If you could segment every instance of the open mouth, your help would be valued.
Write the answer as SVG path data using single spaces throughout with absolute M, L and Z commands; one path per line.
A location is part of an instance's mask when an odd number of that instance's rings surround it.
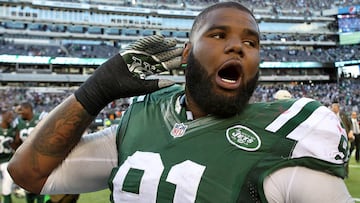
M 220 70 L 219 69 L 217 80 L 217 84 L 221 87 L 227 89 L 234 89 L 239 87 L 241 79 L 242 73 L 242 67 L 240 63 L 238 62 L 229 62 L 225 64 L 224 65 Z
M 237 69 L 237 67 L 231 66 L 220 70 L 218 74 L 223 81 L 226 82 L 232 83 L 236 83 L 236 82 L 239 78 L 240 74 Z

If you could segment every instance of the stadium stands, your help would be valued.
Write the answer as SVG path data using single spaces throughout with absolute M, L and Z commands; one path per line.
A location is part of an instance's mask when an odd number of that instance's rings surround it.
M 339 101 L 344 108 L 344 112 L 359 111 L 360 109 L 360 81 L 351 79 L 345 79 L 340 81 L 340 83 L 310 84 L 300 84 L 302 83 L 294 84 L 261 84 L 256 90 L 250 102 L 273 101 L 274 99 L 273 95 L 280 89 L 288 90 L 292 94 L 293 98 L 309 97 L 317 100 L 329 107 L 334 100 Z M 2 99 L 0 102 L 0 109 L 18 104 L 22 101 L 34 101 L 35 111 L 49 111 L 58 104 L 75 90 L 75 88 L 67 87 L 0 87 L 0 95 Z M 101 112 L 105 115 L 111 114 L 111 112 L 124 110 L 123 101 L 122 99 L 114 102 L 115 104 L 110 105 Z
M 67 57 L 69 61 L 77 61 L 98 59 L 103 60 L 117 53 L 139 37 L 155 34 L 161 34 L 167 37 L 176 37 L 180 47 L 188 39 L 191 24 L 194 17 L 203 7 L 221 0 L 163 0 L 159 1 L 143 0 L 132 1 L 128 0 L 62 0 L 40 1 L 16 0 L 0 0 L 0 56 L 31 56 L 34 61 L 41 57 L 49 57 L 53 59 Z M 360 0 L 260 0 L 241 0 L 244 4 L 254 11 L 262 32 L 261 39 L 262 50 L 261 79 L 267 86 L 264 91 L 269 87 L 277 90 L 277 86 L 268 86 L 268 83 L 297 84 L 338 84 L 340 79 L 343 66 L 360 64 L 360 43 L 346 44 L 340 44 L 339 35 L 339 26 L 337 16 L 339 9 L 348 6 L 360 6 Z M 41 64 L 0 61 L 1 86 L 58 86 L 69 87 L 80 84 L 96 68 L 98 63 L 82 63 L 72 62 L 68 64 Z M 258 101 L 268 97 L 271 93 L 264 96 L 263 90 L 258 90 Z
M 19 30 L 24 30 L 29 37 L 43 35 L 50 38 L 58 37 L 69 38 L 79 38 L 91 40 L 104 38 L 107 40 L 121 40 L 127 36 L 131 36 L 135 37 L 149 34 L 144 27 L 154 28 L 152 30 L 161 30 L 168 29 L 165 34 L 170 37 L 178 37 L 180 42 L 189 35 L 187 33 L 193 17 L 197 13 L 187 13 L 189 9 L 185 6 L 181 7 L 182 11 L 176 13 L 185 18 L 182 19 L 174 14 L 171 14 L 177 10 L 159 9 L 155 11 L 146 8 L 158 8 L 165 4 L 182 5 L 194 5 L 200 8 L 217 1 L 157 1 L 157 4 L 150 1 L 134 1 L 134 3 L 127 1 L 113 1 L 109 0 L 104 3 L 119 6 L 118 15 L 107 13 L 89 11 L 85 10 L 94 7 L 105 10 L 110 10 L 98 1 L 65 1 L 63 6 L 72 7 L 76 10 L 60 9 L 61 3 L 51 3 L 52 1 L 46 1 L 50 10 L 38 7 L 35 3 L 29 5 L 22 1 L 25 6 L 10 7 L 10 0 L 8 5 L 3 5 L 4 15 L 0 27 L 6 28 L 3 31 L 5 35 L 11 35 L 13 38 L 15 33 L 19 34 Z M 305 7 L 311 10 L 314 23 L 316 18 L 320 18 L 322 9 L 330 9 L 337 5 L 338 1 L 321 1 L 321 4 L 316 1 L 306 1 L 308 2 L 305 6 L 303 1 L 271 1 L 272 3 L 262 0 L 248 0 L 242 2 L 252 8 L 260 21 L 270 17 L 274 17 L 273 7 L 277 8 L 277 16 L 304 14 L 300 12 Z M 284 28 L 283 33 L 276 33 L 279 37 L 272 39 L 271 32 L 266 33 L 264 40 L 264 44 L 306 44 L 303 38 L 299 43 L 298 30 L 291 33 Z M 334 46 L 336 42 L 337 32 L 336 27 L 333 29 L 327 29 L 319 30 L 305 33 L 318 36 L 311 36 L 314 40 L 310 41 L 309 44 Z M 131 11 L 142 13 L 141 15 L 121 15 L 122 12 L 126 13 Z M 334 18 L 327 18 L 327 22 L 322 26 L 330 26 Z M 288 18 L 284 18 L 289 22 L 294 21 L 294 19 Z M 40 21 L 35 23 L 31 22 L 27 22 L 27 20 Z M 133 10 L 125 6 L 130 4 Z M 62 32 L 60 36 L 53 32 Z M 24 16 L 29 16 L 33 18 L 24 18 Z M 176 29 L 185 29 L 183 32 Z M 42 31 L 40 34 L 34 31 Z M 134 38 L 127 38 L 133 41 Z M 60 7 L 52 10 L 56 6 Z M 147 9 L 137 9 L 144 7 Z M 174 15 L 168 19 L 169 15 Z M 305 18 L 300 18 L 303 22 Z M 79 25 L 74 25 L 75 21 Z M 347 1 L 343 2 L 346 6 Z M 154 13 L 159 15 L 153 16 Z M 277 21 L 281 21 L 280 17 Z M 324 35 L 331 38 L 324 37 Z M 284 38 L 286 42 L 282 41 Z

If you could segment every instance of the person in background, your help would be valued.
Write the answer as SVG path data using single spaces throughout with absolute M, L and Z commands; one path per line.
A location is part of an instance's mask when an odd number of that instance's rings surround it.
M 13 180 L 7 170 L 8 162 L 12 156 L 16 148 L 14 144 L 14 140 L 16 135 L 16 131 L 13 125 L 14 114 L 12 110 L 2 109 L 1 112 L 0 136 L 0 163 L 1 179 L 2 199 L 1 203 L 12 203 L 12 199 L 11 197 L 13 184 Z
M 18 122 L 16 127 L 20 138 L 23 143 L 31 134 L 35 127 L 40 121 L 46 117 L 47 113 L 47 112 L 36 113 L 33 109 L 33 105 L 29 102 L 24 102 L 19 105 L 19 106 L 17 110 L 19 117 L 17 122 Z M 55 196 L 50 195 L 50 200 L 47 201 L 47 203 L 75 203 L 77 200 L 79 195 L 77 194 L 70 195 L 64 194 L 59 194 L 57 195 L 53 195 Z M 26 199 L 27 203 L 32 203 L 36 201 L 38 203 L 44 203 L 45 201 L 45 195 L 39 195 L 34 193 L 28 192 L 26 192 Z M 64 200 L 67 199 L 67 201 Z
M 331 104 L 331 110 L 334 112 L 344 128 L 345 129 L 349 144 L 351 146 L 355 139 L 355 138 L 351 129 L 351 123 L 347 114 L 342 111 L 341 112 L 341 108 L 339 102 L 335 101 Z M 345 162 L 346 173 L 346 177 L 350 176 L 349 175 L 349 160 Z M 351 155 L 350 151 L 350 147 L 349 149 L 349 159 Z
M 29 102 L 23 102 L 18 105 L 18 106 L 16 110 L 18 114 L 17 122 L 17 126 L 16 127 L 18 135 L 21 141 L 24 142 L 28 137 L 34 128 L 44 116 L 40 117 L 40 114 L 38 114 L 33 111 L 33 107 L 31 103 Z M 26 197 L 25 195 L 26 201 L 28 203 L 34 203 L 36 199 L 36 203 L 44 203 L 44 201 L 45 195 L 40 195 L 26 191 Z
M 276 100 L 291 99 L 292 97 L 291 93 L 287 90 L 278 90 L 274 95 L 274 99 Z
M 352 111 L 351 116 L 351 129 L 353 133 L 354 139 L 352 143 L 351 141 L 350 152 L 350 157 L 353 151 L 354 149 L 355 151 L 355 160 L 358 164 L 359 163 L 360 157 L 360 136 L 359 121 L 357 117 L 357 113 L 356 111 Z
M 341 110 L 340 104 L 336 101 L 334 102 L 333 102 L 331 106 L 331 110 L 335 113 L 337 117 L 341 122 L 342 123 L 345 130 L 347 134 L 348 138 L 349 141 L 351 142 L 355 139 L 353 133 L 351 129 L 351 123 L 347 114 L 342 111 Z
M 16 182 L 32 192 L 46 194 L 91 192 L 109 187 L 111 191 L 110 202 L 271 202 L 304 202 L 308 203 L 329 202 L 354 202 L 344 183 L 345 171 L 344 164 L 348 156 L 347 136 L 335 114 L 319 102 L 308 98 L 280 100 L 272 103 L 248 103 L 258 83 L 260 58 L 260 31 L 253 13 L 240 3 L 227 1 L 213 4 L 205 9 L 196 17 L 187 43 L 181 51 L 180 67 L 185 68 L 185 87 L 162 79 L 146 79 L 143 75 L 162 72 L 171 69 L 164 60 L 170 56 L 177 58 L 168 39 L 156 35 L 139 39 L 124 52 L 115 55 L 102 64 L 74 93 L 53 110 L 36 126 L 31 137 L 21 145 L 9 163 L 8 170 Z M 120 124 L 83 136 L 83 132 L 101 110 L 114 99 L 134 97 L 131 104 L 122 117 Z

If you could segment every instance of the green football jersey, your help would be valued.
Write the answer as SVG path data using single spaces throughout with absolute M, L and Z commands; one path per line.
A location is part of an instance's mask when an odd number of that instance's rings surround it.
M 263 182 L 266 176 L 280 168 L 292 166 L 303 166 L 322 171 L 341 177 L 345 175 L 344 163 L 348 152 L 346 133 L 341 127 L 336 117 L 330 110 L 314 100 L 306 98 L 295 100 L 285 100 L 268 103 L 259 103 L 249 104 L 243 113 L 226 119 L 221 119 L 209 116 L 194 120 L 187 120 L 186 111 L 180 104 L 180 99 L 184 92 L 183 87 L 173 86 L 148 95 L 135 98 L 131 106 L 126 112 L 119 126 L 117 140 L 119 156 L 119 166 L 113 169 L 109 184 L 112 191 L 111 198 L 112 202 L 138 202 L 175 203 L 184 202 L 188 203 L 213 202 L 229 203 L 234 202 L 266 202 L 263 187 Z M 325 122 L 330 126 L 319 125 Z
M 12 143 L 14 139 L 16 134 L 16 130 L 12 127 L 6 128 L 1 128 L 0 126 L 0 163 L 3 163 L 9 161 L 12 156 L 14 151 L 10 145 Z
M 34 114 L 32 119 L 30 121 L 22 119 L 23 118 L 18 118 L 18 122 L 16 127 L 19 132 L 19 136 L 22 141 L 24 141 L 29 135 L 34 128 L 40 121 L 42 118 L 41 114 Z

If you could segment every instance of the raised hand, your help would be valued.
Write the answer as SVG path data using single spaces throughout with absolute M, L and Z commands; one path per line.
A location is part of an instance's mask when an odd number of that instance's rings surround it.
M 143 38 L 135 42 L 124 52 L 116 55 L 106 61 L 81 85 L 79 89 L 75 91 L 75 97 L 80 102 L 87 112 L 94 116 L 98 114 L 107 104 L 116 99 L 130 97 L 149 93 L 174 84 L 174 81 L 154 79 L 145 81 L 144 77 L 151 74 L 163 72 L 180 66 L 180 57 L 182 50 L 181 48 L 176 48 L 176 41 L 172 40 L 168 40 L 161 36 L 156 35 Z
M 167 39 L 160 35 L 155 35 L 143 38 L 128 46 L 125 51 L 121 53 L 125 62 L 127 63 L 130 71 L 136 73 L 140 78 L 144 78 L 147 76 L 179 68 L 181 63 L 181 56 L 183 48 L 176 47 L 177 43 L 176 39 L 172 38 Z

